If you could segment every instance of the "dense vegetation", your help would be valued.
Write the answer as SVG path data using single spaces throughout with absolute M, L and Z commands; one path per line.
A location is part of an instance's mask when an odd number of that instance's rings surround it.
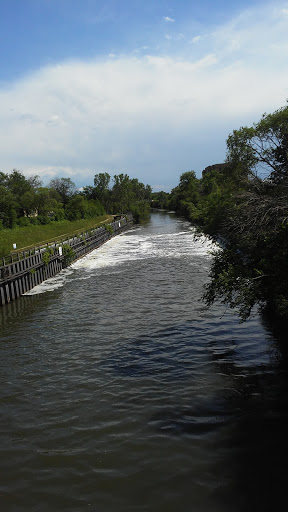
M 221 250 L 215 251 L 211 274 L 211 279 L 204 296 L 205 301 L 210 305 L 217 297 L 232 307 L 237 308 L 242 319 L 246 319 L 250 314 L 252 308 L 256 304 L 280 318 L 288 319 L 288 105 L 271 114 L 264 114 L 259 122 L 250 127 L 243 127 L 233 132 L 228 138 L 226 164 L 206 172 L 201 179 L 197 179 L 193 171 L 182 174 L 179 185 L 171 192 L 168 203 L 164 195 L 155 197 L 155 201 L 163 201 L 168 208 L 176 210 L 197 225 L 199 230 L 205 233 L 221 245 Z
M 111 176 L 107 173 L 102 173 L 95 175 L 94 186 L 85 186 L 82 191 L 77 191 L 76 186 L 70 178 L 58 178 L 52 179 L 47 187 L 43 187 L 38 175 L 27 178 L 19 171 L 14 170 L 10 173 L 0 172 L 0 239 L 9 240 L 12 231 L 12 237 L 17 234 L 18 247 L 22 245 L 19 241 L 22 237 L 20 231 L 26 238 L 25 246 L 39 242 L 39 235 L 44 240 L 51 237 L 69 232 L 75 229 L 75 223 L 84 219 L 89 220 L 102 218 L 106 214 L 116 214 L 132 212 L 136 222 L 149 215 L 150 205 L 151 187 L 140 182 L 136 179 L 130 179 L 127 174 L 114 175 L 112 187 L 110 184 Z M 1 256 L 7 252 L 6 244 L 2 243 L 0 249 Z M 51 229 L 45 228 L 50 225 Z

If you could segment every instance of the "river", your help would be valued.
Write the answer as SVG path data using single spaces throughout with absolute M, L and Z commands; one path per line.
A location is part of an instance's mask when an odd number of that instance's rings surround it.
M 211 247 L 207 240 L 194 240 L 192 226 L 172 213 L 157 212 L 151 215 L 150 221 L 116 237 L 72 266 L 0 311 L 1 332 L 0 423 L 1 460 L 0 505 L 3 512 L 87 511 L 100 512 L 175 512 L 217 512 L 279 510 L 282 497 L 286 502 L 287 420 L 287 364 L 276 337 L 263 323 L 256 312 L 248 322 L 240 324 L 236 315 L 221 304 L 206 310 L 200 299 L 211 262 Z

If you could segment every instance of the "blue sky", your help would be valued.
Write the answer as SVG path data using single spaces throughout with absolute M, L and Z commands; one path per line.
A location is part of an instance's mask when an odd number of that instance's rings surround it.
M 181 173 L 193 169 L 199 177 L 205 166 L 224 161 L 226 151 L 226 138 L 233 129 L 256 122 L 264 112 L 271 112 L 284 105 L 288 96 L 288 2 L 238 1 L 132 0 L 0 0 L 0 130 L 0 171 L 9 172 L 16 167 L 26 175 L 39 174 L 46 184 L 53 176 L 69 176 L 79 187 L 93 183 L 94 174 L 105 171 L 113 175 L 123 172 L 153 186 L 153 190 L 169 190 L 178 184 Z

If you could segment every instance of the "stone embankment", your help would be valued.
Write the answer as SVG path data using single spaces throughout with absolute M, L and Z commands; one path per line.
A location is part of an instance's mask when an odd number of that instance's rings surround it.
M 63 242 L 58 242 L 26 251 L 20 252 L 11 256 L 8 260 L 3 258 L 0 268 L 0 306 L 7 304 L 16 299 L 47 279 L 54 276 L 74 261 L 99 247 L 113 236 L 117 235 L 130 228 L 133 223 L 132 215 L 125 215 L 118 218 L 105 227 L 99 227 L 69 238 Z

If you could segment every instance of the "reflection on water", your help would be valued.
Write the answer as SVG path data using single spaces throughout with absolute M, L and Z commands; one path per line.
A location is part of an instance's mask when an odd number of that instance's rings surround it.
M 1 334 L 1 393 L 0 397 L 1 471 L 2 478 L 0 496 L 5 511 L 134 511 L 165 512 L 177 509 L 200 512 L 278 510 L 285 491 L 286 475 L 282 468 L 287 454 L 287 360 L 274 332 L 260 321 L 257 315 L 243 325 L 220 305 L 206 311 L 200 298 L 211 260 L 208 241 L 194 241 L 192 226 L 171 214 L 154 213 L 149 223 L 117 237 L 76 263 L 65 273 L 17 301 L 0 310 Z

